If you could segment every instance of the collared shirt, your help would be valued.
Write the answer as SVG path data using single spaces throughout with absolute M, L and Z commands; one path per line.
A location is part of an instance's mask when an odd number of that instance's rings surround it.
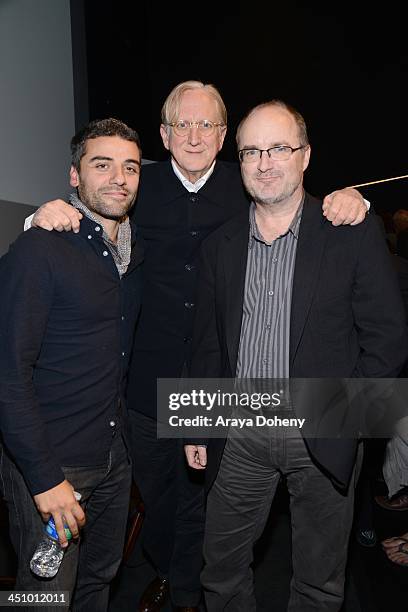
M 140 302 L 141 275 L 140 260 L 134 231 L 131 261 L 126 274 L 120 279 L 114 261 L 103 239 L 100 224 L 84 216 L 78 235 L 71 232 L 49 232 L 35 228 L 20 235 L 9 251 L 0 261 L 0 278 L 2 289 L 2 307 L 0 313 L 0 426 L 5 443 L 24 476 L 32 494 L 47 490 L 64 480 L 60 466 L 100 466 L 106 461 L 115 429 L 121 428 L 120 414 L 128 365 Z
M 171 162 L 173 170 L 178 179 L 180 180 L 183 185 L 189 192 L 196 193 L 202 188 L 209 178 L 213 172 L 215 165 L 215 159 L 210 168 L 205 175 L 204 175 L 194 183 L 191 182 L 187 179 L 184 176 L 180 171 L 173 159 L 171 159 Z
M 267 243 L 259 232 L 255 217 L 255 206 L 252 202 L 250 209 L 250 229 L 241 333 L 236 375 L 239 378 L 289 378 L 289 356 L 290 320 L 294 267 L 299 229 L 303 206 L 303 199 L 287 231 L 271 243 Z

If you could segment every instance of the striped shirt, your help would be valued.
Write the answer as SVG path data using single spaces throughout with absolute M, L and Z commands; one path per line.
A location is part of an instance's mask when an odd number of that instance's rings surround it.
M 236 374 L 236 378 L 289 378 L 289 356 L 290 322 L 293 278 L 298 235 L 303 205 L 303 198 L 300 206 L 287 231 L 270 243 L 265 242 L 257 227 L 255 216 L 255 206 L 252 202 L 250 209 L 250 228 L 241 332 Z

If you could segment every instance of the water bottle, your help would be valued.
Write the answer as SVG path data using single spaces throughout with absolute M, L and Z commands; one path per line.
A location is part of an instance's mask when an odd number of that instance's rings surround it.
M 30 562 L 30 568 L 32 572 L 38 576 L 45 578 L 53 578 L 57 573 L 61 564 L 64 555 L 65 549 L 61 547 L 52 515 L 45 527 L 45 531 L 44 536 L 39 543 L 34 553 Z M 67 525 L 63 525 L 68 542 L 72 539 L 72 534 Z M 81 495 L 75 491 L 74 494 L 77 501 L 81 500 Z

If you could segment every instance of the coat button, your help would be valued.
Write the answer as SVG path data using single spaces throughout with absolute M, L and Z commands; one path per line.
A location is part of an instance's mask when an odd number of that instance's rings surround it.
M 193 237 L 197 237 L 199 236 L 199 232 L 195 230 L 192 230 L 190 233 L 191 236 Z
M 190 271 L 194 270 L 195 266 L 192 264 L 187 264 L 186 263 L 185 268 L 186 271 Z
M 198 196 L 194 195 L 190 196 L 190 200 L 193 204 L 194 203 L 198 201 Z
M 187 309 L 190 309 L 194 307 L 194 303 L 189 302 L 185 302 L 184 305 Z

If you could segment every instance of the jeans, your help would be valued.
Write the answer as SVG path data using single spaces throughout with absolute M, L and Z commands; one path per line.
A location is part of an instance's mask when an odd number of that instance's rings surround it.
M 212 612 L 256 612 L 252 574 L 253 546 L 263 531 L 279 480 L 284 476 L 289 491 L 292 529 L 292 554 L 293 574 L 288 612 L 338 612 L 342 606 L 345 569 L 349 536 L 352 524 L 355 475 L 347 492 L 337 490 L 326 475 L 315 466 L 298 429 L 270 428 L 264 435 L 258 430 L 241 439 L 231 438 L 227 441 L 218 475 L 208 497 L 204 550 L 205 566 L 201 576 L 208 610 Z
M 50 591 L 65 590 L 70 592 L 71 609 L 77 612 L 83 611 L 102 612 L 107 610 L 110 584 L 118 569 L 122 557 L 128 512 L 131 477 L 131 467 L 121 433 L 117 432 L 113 436 L 111 448 L 106 463 L 99 466 L 62 466 L 65 477 L 82 496 L 81 502 L 86 516 L 86 523 L 80 534 L 80 539 L 70 543 L 65 553 L 58 573 L 53 579 L 46 579 L 35 576 L 28 567 L 34 551 L 44 534 L 44 524 L 20 471 L 0 444 L 0 485 L 9 510 L 10 537 L 18 559 L 16 590 Z M 61 608 L 49 606 L 47 610 L 61 610 Z

